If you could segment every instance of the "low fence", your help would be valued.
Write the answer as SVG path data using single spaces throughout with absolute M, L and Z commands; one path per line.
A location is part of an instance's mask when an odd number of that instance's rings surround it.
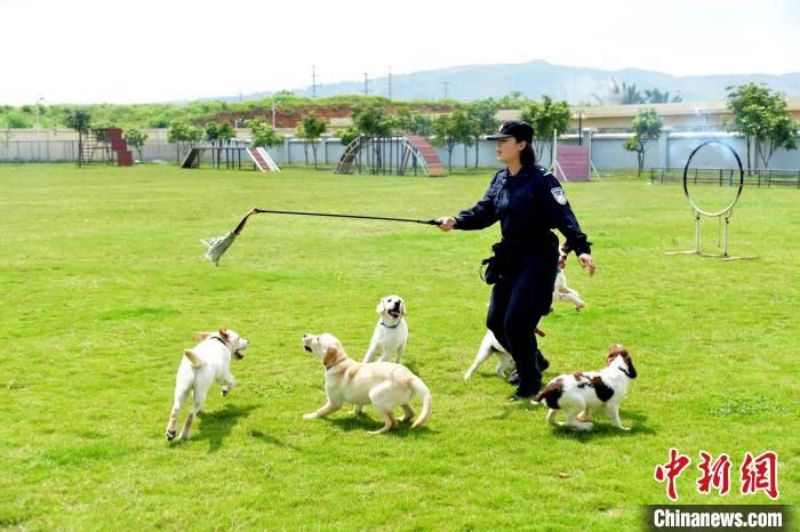
M 745 173 L 743 180 L 744 186 L 770 187 L 775 186 L 788 186 L 800 188 L 800 170 L 781 170 L 755 169 Z M 739 177 L 739 170 L 734 171 L 730 169 L 690 169 L 687 173 L 687 180 L 694 184 L 706 184 L 722 186 L 729 186 L 738 185 Z M 684 168 L 650 168 L 650 182 L 655 183 L 682 183 L 684 178 Z

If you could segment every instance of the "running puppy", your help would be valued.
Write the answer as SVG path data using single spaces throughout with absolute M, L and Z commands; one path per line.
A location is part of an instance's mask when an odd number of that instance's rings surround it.
M 555 417 L 558 410 L 563 410 L 567 419 L 561 424 L 581 431 L 590 431 L 593 427 L 591 420 L 592 412 L 602 408 L 615 427 L 626 431 L 630 429 L 622 425 L 619 416 L 619 404 L 626 394 L 629 381 L 638 377 L 631 358 L 624 346 L 613 343 L 606 358 L 606 367 L 596 372 L 564 374 L 554 378 L 548 384 L 536 397 L 536 401 L 545 402 L 550 409 L 547 415 L 547 421 L 556 426 Z
M 582 300 L 577 292 L 568 287 L 564 270 L 569 251 L 568 247 L 565 244 L 559 247 L 558 271 L 554 285 L 554 291 L 553 295 L 554 300 L 567 301 L 573 304 L 578 311 L 587 305 Z
M 327 403 L 316 411 L 303 416 L 304 420 L 324 417 L 340 409 L 347 402 L 360 407 L 371 403 L 382 416 L 385 424 L 381 429 L 370 433 L 381 434 L 399 426 L 394 412 L 397 407 L 403 407 L 405 415 L 399 422 L 409 422 L 415 415 L 409 403 L 415 394 L 422 398 L 423 408 L 419 418 L 413 423 L 412 428 L 416 428 L 424 424 L 431 412 L 432 398 L 430 391 L 423 381 L 402 365 L 388 362 L 360 363 L 349 358 L 338 339 L 329 333 L 319 335 L 303 334 L 303 349 L 319 357 L 325 368 L 325 386 L 327 397 Z
M 179 437 L 183 440 L 188 439 L 194 418 L 202 409 L 211 385 L 215 381 L 222 385 L 222 395 L 226 397 L 236 382 L 230 371 L 231 358 L 241 359 L 245 357 L 241 352 L 249 346 L 249 341 L 241 337 L 233 330 L 221 328 L 216 332 L 200 332 L 196 334 L 200 342 L 194 348 L 185 350 L 177 374 L 174 401 L 166 430 L 166 438 L 170 441 L 175 438 L 177 418 L 183 404 L 191 391 L 193 396 L 193 405 L 186 419 Z

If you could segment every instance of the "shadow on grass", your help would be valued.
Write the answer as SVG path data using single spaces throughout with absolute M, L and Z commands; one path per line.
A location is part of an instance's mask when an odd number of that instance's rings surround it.
M 375 419 L 365 414 L 359 415 L 348 414 L 350 415 L 341 418 L 325 419 L 323 421 L 327 422 L 346 432 L 355 430 L 359 431 L 368 432 L 378 430 L 385 424 L 382 420 Z M 411 427 L 412 423 L 407 423 L 403 422 L 395 429 L 383 434 L 383 436 L 405 438 L 417 438 L 437 434 L 438 432 L 424 425 L 412 430 Z
M 291 444 L 289 444 L 273 436 L 268 435 L 256 430 L 251 430 L 249 436 L 260 441 L 277 446 L 291 449 L 297 451 L 301 449 Z
M 634 411 L 620 411 L 620 417 L 624 426 L 632 428 L 630 431 L 623 431 L 613 426 L 607 416 L 601 412 L 596 413 L 593 417 L 594 426 L 592 430 L 588 432 L 577 431 L 566 427 L 551 427 L 553 436 L 561 438 L 576 440 L 583 443 L 601 438 L 612 437 L 634 437 L 642 434 L 655 435 L 656 431 L 647 426 L 647 416 L 641 413 Z M 556 418 L 559 421 L 563 421 L 563 415 Z
M 209 453 L 217 452 L 221 448 L 225 438 L 230 435 L 232 428 L 237 424 L 239 420 L 248 416 L 250 412 L 258 407 L 253 405 L 241 406 L 226 404 L 224 409 L 208 413 L 201 412 L 199 415 L 200 422 L 196 436 L 192 436 L 192 440 L 198 441 L 209 440 Z

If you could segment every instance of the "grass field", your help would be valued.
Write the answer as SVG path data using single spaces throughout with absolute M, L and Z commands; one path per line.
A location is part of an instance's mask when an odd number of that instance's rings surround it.
M 567 194 L 593 244 L 599 272 L 591 279 L 570 259 L 568 280 L 589 304 L 580 314 L 563 303 L 541 325 L 548 334 L 540 344 L 553 365 L 546 375 L 598 368 L 610 343 L 626 343 L 640 372 L 620 412 L 631 433 L 620 433 L 602 418 L 592 434 L 578 434 L 547 426 L 544 409 L 506 403 L 512 388 L 493 375 L 494 361 L 484 365 L 470 382 L 461 381 L 485 331 L 483 322 L 490 289 L 478 279 L 478 266 L 499 231 L 442 233 L 427 226 L 263 215 L 253 219 L 216 268 L 201 258 L 200 239 L 227 232 L 250 206 L 419 218 L 455 213 L 481 197 L 491 171 L 439 179 L 355 176 L 291 169 L 277 175 L 150 166 L 125 169 L 63 165 L 0 165 L 0 280 L 3 353 L 0 357 L 0 527 L 31 529 L 297 529 L 477 529 L 620 530 L 640 527 L 639 505 L 668 503 L 664 486 L 652 479 L 655 466 L 666 462 L 672 446 L 693 459 L 677 483 L 681 503 L 770 504 L 766 494 L 739 495 L 739 467 L 744 453 L 778 452 L 780 504 L 797 504 L 799 491 L 798 342 L 800 190 L 746 188 L 731 223 L 731 253 L 760 256 L 759 260 L 726 262 L 694 256 L 665 256 L 665 252 L 694 246 L 693 219 L 679 186 L 622 180 L 567 185 Z M 327 420 L 303 421 L 301 416 L 324 403 L 322 366 L 299 348 L 301 333 L 331 331 L 356 359 L 363 355 L 375 323 L 378 298 L 396 292 L 408 301 L 410 338 L 406 361 L 428 383 L 434 394 L 433 414 L 425 428 L 376 437 L 366 434 L 382 424 L 371 407 L 361 419 L 342 410 Z M 252 341 L 248 356 L 232 368 L 240 384 L 224 400 L 215 386 L 189 443 L 165 442 L 164 434 L 178 362 L 195 331 L 231 326 Z M 695 491 L 700 450 L 732 456 L 731 493 L 724 497 Z M 704 222 L 704 243 L 712 252 L 716 241 L 716 222 Z

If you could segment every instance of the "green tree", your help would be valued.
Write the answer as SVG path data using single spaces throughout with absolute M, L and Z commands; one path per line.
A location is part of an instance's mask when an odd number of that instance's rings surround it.
M 77 131 L 79 135 L 78 159 L 79 167 L 82 166 L 83 152 L 83 137 L 88 131 L 91 124 L 91 116 L 89 112 L 83 109 L 74 109 L 66 112 L 64 118 L 64 122 L 66 126 Z
M 457 125 L 451 114 L 442 114 L 434 119 L 432 127 L 434 135 L 432 143 L 437 146 L 446 146 L 448 153 L 448 170 L 452 172 L 452 152 L 457 141 L 456 137 L 457 133 L 456 131 Z
M 422 136 L 430 136 L 432 132 L 432 121 L 430 117 L 419 112 L 411 110 L 407 108 L 403 108 L 396 114 L 396 125 L 398 129 L 405 132 Z
M 469 113 L 467 108 L 459 106 L 451 113 L 451 118 L 453 122 L 453 128 L 452 135 L 456 143 L 462 143 L 464 150 L 464 168 L 468 167 L 467 155 L 468 147 L 473 145 L 479 135 L 479 126 L 477 122 Z
M 520 114 L 521 119 L 532 125 L 534 132 L 534 144 L 537 160 L 541 160 L 543 149 L 546 146 L 552 159 L 553 141 L 554 134 L 559 135 L 566 131 L 569 123 L 570 115 L 569 107 L 566 101 L 554 101 L 548 96 L 543 96 L 542 102 L 531 102 L 523 107 Z
M 468 114 L 476 125 L 474 131 L 475 137 L 474 141 L 475 145 L 475 158 L 474 167 L 478 168 L 479 161 L 480 137 L 483 135 L 494 133 L 499 125 L 496 116 L 499 106 L 493 99 L 489 99 L 481 100 L 474 102 L 468 107 Z
M 739 132 L 745 136 L 747 165 L 748 173 L 753 172 L 751 153 L 755 152 L 755 158 L 761 158 L 765 168 L 769 166 L 769 161 L 776 150 L 782 148 L 789 150 L 798 149 L 794 138 L 798 133 L 798 125 L 789 114 L 783 94 L 753 83 L 728 87 L 728 108 L 733 112 L 734 118 L 728 129 Z
M 353 116 L 353 125 L 359 131 L 361 135 L 375 139 L 389 136 L 396 123 L 389 114 L 386 105 L 382 102 L 375 103 L 367 100 L 367 103 L 358 106 L 355 110 Z M 373 150 L 370 163 L 371 173 L 378 173 L 383 167 L 383 143 L 377 142 L 373 142 Z
M 498 101 L 498 106 L 502 109 L 519 109 L 529 103 L 530 99 L 522 94 L 520 91 L 514 91 L 502 97 Z
M 222 144 L 236 138 L 236 131 L 231 124 L 227 122 L 224 122 L 217 125 L 217 135 L 218 139 Z
M 634 136 L 626 141 L 623 146 L 627 151 L 637 152 L 638 174 L 640 176 L 644 166 L 646 145 L 651 140 L 656 139 L 660 136 L 663 125 L 663 121 L 653 108 L 648 109 L 640 109 L 633 121 Z
M 631 105 L 645 103 L 645 99 L 638 90 L 635 84 L 628 85 L 626 82 L 619 83 L 616 78 L 612 77 L 608 86 L 603 94 L 592 93 L 592 96 L 599 105 Z
M 644 103 L 649 103 L 653 104 L 662 103 L 671 103 L 682 102 L 683 98 L 678 95 L 671 97 L 669 91 L 662 92 L 657 88 L 649 90 L 645 89 Z
M 176 144 L 176 158 L 179 165 L 184 149 L 188 143 L 189 148 L 202 138 L 203 132 L 199 128 L 182 121 L 175 121 L 170 124 L 168 131 L 168 142 Z
M 317 167 L 317 151 L 320 137 L 327 130 L 327 125 L 325 121 L 317 117 L 314 113 L 306 115 L 302 120 L 301 125 L 305 141 L 311 145 L 313 154 L 315 170 Z
M 127 143 L 137 151 L 139 155 L 139 160 L 143 162 L 142 149 L 148 137 L 146 133 L 134 128 L 135 129 L 129 129 L 125 131 L 124 137 Z
M 308 142 L 304 128 L 302 122 L 299 122 L 296 127 L 294 134 L 295 138 L 302 139 L 303 144 L 305 163 L 307 167 L 309 165 Z
M 382 137 L 390 134 L 394 124 L 392 119 L 384 105 L 367 103 L 367 104 L 358 106 L 354 111 L 353 116 L 353 124 L 361 134 L 371 137 Z
M 260 120 L 251 120 L 248 124 L 251 130 L 252 140 L 252 145 L 256 147 L 271 147 L 279 145 L 283 142 L 283 137 L 273 128 L 265 122 Z
M 350 126 L 340 132 L 339 135 L 340 141 L 342 145 L 347 146 L 357 138 L 361 135 L 358 129 L 353 126 Z

